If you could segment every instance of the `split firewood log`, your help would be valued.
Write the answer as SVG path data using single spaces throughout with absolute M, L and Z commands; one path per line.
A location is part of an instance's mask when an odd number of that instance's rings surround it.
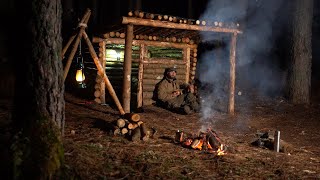
M 127 122 L 127 120 L 121 118 L 119 119 L 118 119 L 116 123 L 119 128 L 122 128 L 126 126 Z
M 124 118 L 130 121 L 134 122 L 138 122 L 140 119 L 140 115 L 135 113 L 127 113 L 123 115 Z
M 121 134 L 124 135 L 128 133 L 128 129 L 126 128 L 122 128 L 121 130 Z
M 137 122 L 138 126 L 142 126 L 140 125 L 143 124 L 143 121 L 139 121 Z
M 113 128 L 113 135 L 115 135 L 116 136 L 121 134 L 121 131 L 119 127 L 115 126 Z
M 131 129 L 132 130 L 140 126 L 136 123 L 129 123 L 128 125 L 128 129 Z

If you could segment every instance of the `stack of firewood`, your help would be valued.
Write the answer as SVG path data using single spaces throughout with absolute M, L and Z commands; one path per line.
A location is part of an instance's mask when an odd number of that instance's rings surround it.
M 128 138 L 129 140 L 134 141 L 138 141 L 142 140 L 143 141 L 147 141 L 151 138 L 153 138 L 156 131 L 154 128 L 149 128 L 146 123 L 140 120 L 140 116 L 138 114 L 134 114 L 128 113 L 129 114 L 125 114 L 122 118 L 117 119 L 114 123 L 113 134 L 116 136 L 124 136 Z

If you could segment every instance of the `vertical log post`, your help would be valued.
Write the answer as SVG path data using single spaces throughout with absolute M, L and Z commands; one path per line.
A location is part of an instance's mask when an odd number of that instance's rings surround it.
M 143 71 L 144 65 L 143 63 L 146 51 L 145 50 L 145 46 L 146 45 L 142 44 L 140 46 L 140 60 L 139 64 L 138 79 L 138 85 L 137 102 L 137 106 L 138 108 L 142 107 L 143 103 Z
M 234 115 L 234 107 L 235 101 L 234 97 L 235 93 L 235 82 L 236 70 L 235 63 L 236 49 L 237 33 L 233 33 L 231 37 L 230 52 L 230 77 L 229 94 L 229 105 L 228 110 L 229 114 Z
M 128 24 L 127 26 L 125 42 L 125 54 L 123 68 L 123 94 L 122 92 L 123 106 L 124 110 L 126 113 L 130 113 L 130 109 L 131 89 L 131 76 L 132 56 L 132 52 L 133 32 L 133 26 L 132 24 Z
M 187 83 L 189 82 L 190 72 L 190 48 L 184 48 L 183 51 L 183 58 L 185 62 L 186 66 L 186 75 L 185 82 Z
M 98 70 L 101 75 L 103 75 L 103 79 L 109 92 L 115 103 L 118 108 L 119 111 L 121 115 L 124 115 L 125 113 L 117 96 L 107 76 L 105 72 L 105 69 L 103 69 L 99 61 L 99 59 L 95 51 L 93 46 L 88 37 L 88 36 L 85 31 L 82 34 L 88 46 L 89 50 L 90 53 Z
M 100 62 L 102 66 L 102 67 L 104 70 L 105 72 L 106 62 L 106 45 L 105 41 L 103 41 L 99 43 L 100 47 L 102 50 L 101 52 L 102 54 L 100 58 Z M 102 82 L 100 84 L 100 89 L 101 93 L 100 98 L 102 104 L 105 104 L 106 103 L 105 96 L 105 84 L 106 83 Z M 103 75 L 100 76 L 103 77 Z

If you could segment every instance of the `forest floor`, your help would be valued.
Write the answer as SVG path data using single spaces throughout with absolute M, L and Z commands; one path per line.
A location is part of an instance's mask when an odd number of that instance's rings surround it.
M 149 126 L 157 130 L 155 136 L 147 141 L 132 142 L 126 137 L 113 135 L 112 128 L 114 121 L 121 117 L 116 109 L 107 105 L 102 106 L 66 93 L 66 114 L 64 143 L 65 149 L 65 162 L 69 175 L 82 179 L 320 179 L 320 103 L 314 103 L 310 106 L 299 106 L 288 103 L 285 99 L 277 98 L 257 97 L 251 101 L 247 101 L 245 95 L 236 98 L 236 113 L 233 117 L 224 112 L 215 112 L 204 120 L 202 113 L 187 115 L 177 114 L 152 105 L 144 107 L 143 112 L 139 113 L 141 120 Z M 197 133 L 205 128 L 210 128 L 218 134 L 223 144 L 227 147 L 224 155 L 220 156 L 212 152 L 184 147 L 174 142 L 176 131 L 180 130 L 187 133 Z M 257 134 L 266 133 L 272 134 L 275 130 L 279 130 L 281 140 L 286 146 L 285 151 L 278 153 L 269 149 L 255 146 L 251 144 L 257 139 Z M 8 104 L 1 100 L 0 112 L 1 116 L 6 119 L 10 117 Z M 2 129 L 1 134 L 8 135 Z M 5 156 L 3 150 L 1 156 Z

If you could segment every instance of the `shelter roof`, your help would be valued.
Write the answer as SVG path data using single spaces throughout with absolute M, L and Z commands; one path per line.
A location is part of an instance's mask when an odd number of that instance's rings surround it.
M 134 24 L 134 39 L 140 40 L 163 41 L 179 43 L 196 44 L 202 41 L 201 33 L 205 32 L 214 34 L 219 33 L 227 34 L 230 33 L 242 33 L 240 29 L 240 24 L 233 22 L 222 22 L 211 20 L 198 20 L 190 19 L 167 15 L 155 14 L 145 12 L 137 11 L 130 11 L 127 16 L 122 17 L 121 23 L 114 25 L 105 33 L 103 35 L 104 38 L 117 37 L 124 38 L 126 31 L 126 24 Z

